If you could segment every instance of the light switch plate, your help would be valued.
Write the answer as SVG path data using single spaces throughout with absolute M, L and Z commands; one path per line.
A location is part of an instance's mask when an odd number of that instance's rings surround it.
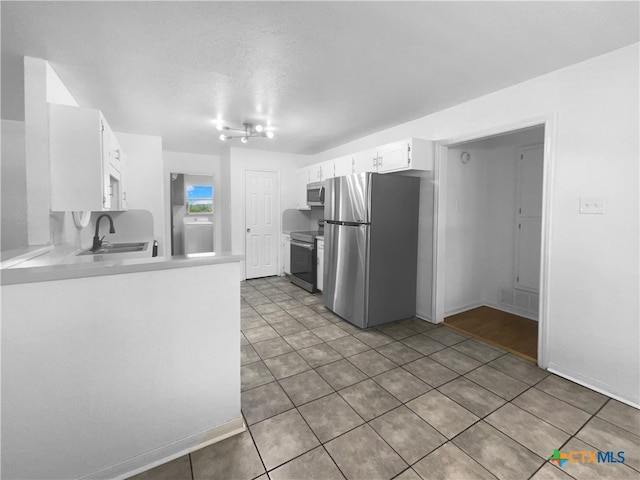
M 580 214 L 605 214 L 605 202 L 603 198 L 599 197 L 580 197 Z

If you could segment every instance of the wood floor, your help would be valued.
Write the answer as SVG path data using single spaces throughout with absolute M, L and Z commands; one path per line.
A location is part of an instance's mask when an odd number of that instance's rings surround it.
M 479 307 L 474 309 L 445 318 L 444 323 L 451 328 L 480 339 L 513 353 L 537 364 L 537 352 L 538 322 L 488 307 Z

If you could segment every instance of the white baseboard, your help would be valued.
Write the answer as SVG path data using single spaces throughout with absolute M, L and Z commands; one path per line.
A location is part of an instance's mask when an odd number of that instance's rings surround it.
M 446 317 L 454 315 L 476 308 L 483 306 L 485 306 L 485 303 L 481 301 L 477 301 L 479 302 L 474 302 L 466 305 L 449 309 L 444 312 L 444 317 Z
M 509 313 L 529 319 L 534 321 L 538 321 L 538 315 L 530 312 L 513 307 L 508 305 L 489 302 L 485 302 L 484 305 L 485 306 Z
M 568 371 L 568 373 L 559 366 L 550 362 L 547 370 L 559 376 L 597 392 L 612 398 L 640 410 L 640 398 L 635 401 L 629 399 L 612 392 L 609 388 L 609 386 L 575 372 Z
M 101 479 L 108 478 L 123 479 L 148 470 L 232 436 L 246 430 L 242 416 L 239 416 L 215 428 L 201 432 L 117 464 L 85 476 L 81 479 Z
M 445 317 L 452 316 L 479 307 L 486 306 L 497 310 L 516 315 L 535 321 L 539 321 L 536 315 L 507 305 L 488 302 L 481 301 L 458 307 L 456 307 L 445 311 Z
M 432 321 L 430 314 L 425 313 L 421 312 L 416 312 L 415 316 L 420 319 L 426 321 L 430 323 L 434 323 L 434 324 L 436 323 Z

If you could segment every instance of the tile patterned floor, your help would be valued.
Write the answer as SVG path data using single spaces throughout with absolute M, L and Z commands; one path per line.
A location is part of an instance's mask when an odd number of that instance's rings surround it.
M 310 295 L 281 277 L 245 281 L 242 285 L 242 409 L 248 431 L 133 477 L 137 480 L 165 479 L 278 480 L 382 479 L 415 480 L 426 479 L 547 479 L 638 478 L 640 474 L 640 412 L 605 396 L 548 373 L 512 355 L 444 327 L 413 318 L 363 332 L 326 310 L 320 295 Z M 566 464 L 562 469 L 546 461 L 556 447 L 562 451 L 579 450 L 626 451 L 625 464 Z

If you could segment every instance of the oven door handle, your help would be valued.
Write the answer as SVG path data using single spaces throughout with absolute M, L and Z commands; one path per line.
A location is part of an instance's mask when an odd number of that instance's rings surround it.
M 312 251 L 314 248 L 313 244 L 306 243 L 297 241 L 295 240 L 291 240 L 291 245 L 294 246 L 306 249 Z

